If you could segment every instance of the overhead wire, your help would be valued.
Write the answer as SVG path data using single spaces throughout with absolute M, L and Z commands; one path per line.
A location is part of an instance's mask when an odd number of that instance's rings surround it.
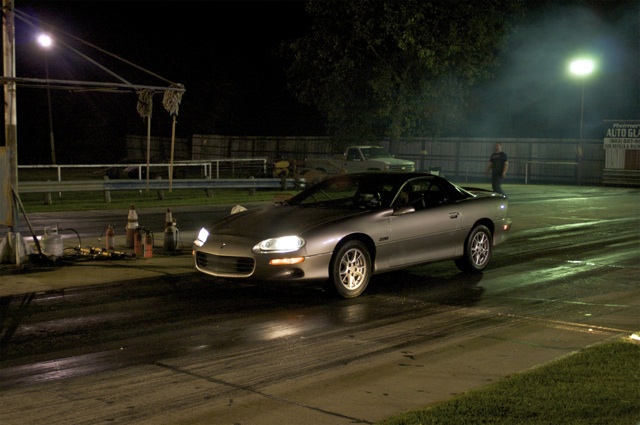
M 14 9 L 15 16 L 21 21 L 34 28 L 47 28 L 53 33 L 60 33 L 82 44 L 98 51 L 143 72 L 171 85 L 177 84 L 162 76 L 138 65 L 117 55 L 99 47 L 61 29 L 53 25 L 42 21 L 18 9 Z M 72 47 L 57 37 L 55 42 L 58 42 L 75 53 L 124 82 L 128 83 L 125 79 L 110 71 L 101 65 Z

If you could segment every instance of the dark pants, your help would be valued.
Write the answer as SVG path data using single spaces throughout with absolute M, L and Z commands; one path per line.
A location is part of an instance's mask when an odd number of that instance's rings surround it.
M 501 186 L 502 182 L 502 178 L 501 174 L 492 174 L 491 178 L 492 188 L 493 191 L 501 194 L 506 195 L 503 191 Z

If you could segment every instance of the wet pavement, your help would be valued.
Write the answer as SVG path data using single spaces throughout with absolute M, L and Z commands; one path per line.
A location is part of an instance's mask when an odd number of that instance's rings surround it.
M 637 296 L 620 295 L 618 303 L 598 301 L 603 295 L 598 292 L 581 305 L 602 305 L 603 313 L 594 315 L 594 321 L 602 326 L 586 326 L 579 321 L 557 320 L 555 316 L 535 321 L 521 311 L 507 316 L 494 305 L 466 309 L 466 315 L 484 316 L 496 308 L 495 326 L 480 334 L 475 328 L 455 336 L 455 349 L 445 351 L 442 340 L 434 338 L 421 345 L 411 345 L 412 352 L 403 351 L 399 361 L 397 349 L 378 357 L 349 361 L 320 373 L 264 385 L 259 392 L 246 385 L 232 384 L 249 379 L 242 375 L 252 361 L 265 358 L 264 346 L 251 358 L 251 352 L 243 351 L 248 363 L 244 368 L 226 369 L 228 358 L 194 354 L 194 364 L 182 364 L 183 360 L 165 359 L 161 366 L 138 368 L 145 370 L 145 393 L 126 390 L 133 378 L 123 372 L 108 385 L 91 377 L 79 379 L 74 388 L 62 382 L 40 389 L 37 406 L 47 406 L 47 412 L 33 410 L 31 416 L 39 419 L 52 414 L 50 406 L 68 408 L 78 388 L 103 387 L 94 396 L 75 400 L 73 406 L 95 420 L 95 401 L 114 394 L 126 394 L 118 408 L 123 413 L 132 405 L 145 406 L 151 396 L 159 401 L 148 408 L 149 424 L 163 419 L 152 414 L 164 404 L 179 397 L 194 401 L 207 397 L 190 416 L 174 417 L 173 423 L 205 423 L 195 418 L 211 418 L 210 413 L 215 411 L 216 423 L 251 423 L 256 424 L 291 423 L 372 423 L 389 415 L 421 404 L 426 405 L 488 384 L 509 375 L 535 367 L 594 344 L 625 334 L 631 323 L 639 326 Z M 158 237 L 152 258 L 105 259 L 101 258 L 66 258 L 58 265 L 31 263 L 20 266 L 0 265 L 0 297 L 38 292 L 67 291 L 80 287 L 160 281 L 177 276 L 195 274 L 189 245 L 196 235 L 196 226 L 182 229 L 181 242 L 176 253 L 163 253 L 163 239 Z M 588 187 L 505 185 L 515 206 L 522 198 L 529 202 L 513 209 L 544 209 L 549 199 L 579 199 L 582 193 L 596 193 L 600 197 L 616 196 L 637 203 L 640 192 L 636 189 Z M 527 222 L 514 220 L 514 232 L 536 232 L 552 223 L 560 227 L 568 218 L 555 210 Z M 33 392 L 27 388 L 7 391 L 5 401 L 12 406 L 34 406 Z M 379 328 L 361 329 L 355 344 L 349 350 L 379 342 Z M 582 208 L 582 221 L 597 220 L 605 212 L 610 218 L 612 211 L 579 204 L 573 208 Z M 500 292 L 514 281 L 510 268 L 505 266 L 505 276 L 497 276 L 489 290 Z M 5 416 L 7 423 L 25 423 L 27 409 L 15 408 Z M 542 302 L 544 296 L 539 290 L 536 295 L 541 301 L 532 305 L 555 305 L 563 299 L 554 293 Z M 392 300 L 403 301 L 396 292 L 370 297 L 388 306 Z M 300 351 L 300 358 L 316 359 L 318 346 L 312 344 L 314 338 L 307 338 L 309 353 Z M 611 268 L 616 273 L 632 274 L 638 265 L 628 264 L 626 271 L 619 267 Z M 431 322 L 415 324 L 425 333 L 437 325 Z M 284 367 L 278 356 L 273 360 L 270 371 Z M 124 236 L 116 234 L 116 249 L 123 249 Z M 229 398 L 228 391 L 248 393 L 242 397 Z M 65 240 L 65 248 L 73 247 L 73 237 Z M 505 252 L 517 256 L 514 243 Z M 346 337 L 337 341 L 346 345 L 352 340 Z M 577 267 L 560 260 L 561 267 Z M 142 370 L 130 370 L 134 376 L 139 376 Z M 495 303 L 507 304 L 497 295 Z M 398 338 L 400 327 L 394 329 L 394 338 Z M 194 387 L 194 378 L 204 389 Z M 549 235 L 541 234 L 536 236 L 542 240 Z M 169 372 L 172 385 L 166 385 Z M 210 398 L 219 390 L 222 396 Z M 462 322 L 469 318 L 457 315 Z M 84 218 L 95 213 L 82 213 Z M 392 375 L 385 372 L 394 367 Z M 406 336 L 414 339 L 415 332 Z M 225 379 L 218 378 L 225 371 Z M 177 214 L 188 214 L 186 209 Z M 349 308 L 353 303 L 342 303 Z

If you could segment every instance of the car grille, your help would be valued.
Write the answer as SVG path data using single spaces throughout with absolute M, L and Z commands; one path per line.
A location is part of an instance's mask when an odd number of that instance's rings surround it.
M 254 259 L 247 257 L 243 257 L 221 256 L 213 255 L 202 252 L 196 252 L 196 263 L 198 267 L 211 273 L 216 275 L 229 276 L 248 276 L 254 271 Z
M 390 165 L 390 171 L 399 172 L 411 172 L 415 171 L 415 166 L 413 165 Z

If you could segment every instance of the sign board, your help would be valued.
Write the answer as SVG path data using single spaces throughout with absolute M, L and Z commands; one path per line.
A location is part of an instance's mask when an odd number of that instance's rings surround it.
M 604 140 L 604 149 L 615 149 L 636 150 L 640 150 L 640 121 L 623 120 L 621 121 L 608 121 L 607 124 Z

